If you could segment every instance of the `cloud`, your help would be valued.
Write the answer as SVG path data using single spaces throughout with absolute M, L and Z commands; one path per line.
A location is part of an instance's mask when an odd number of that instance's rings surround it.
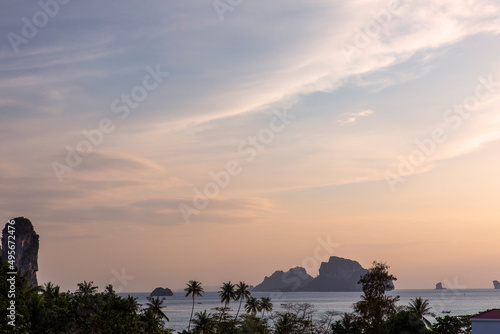
M 498 31 L 497 7 L 493 2 L 447 1 L 436 4 L 431 1 L 419 2 L 401 2 L 401 7 L 388 24 L 383 26 L 379 34 L 371 38 L 369 45 L 356 51 L 355 61 L 347 61 L 340 50 L 341 43 L 350 43 L 358 30 L 363 30 L 377 12 L 386 9 L 382 4 L 366 1 L 349 4 L 326 1 L 280 1 L 270 4 L 245 3 L 228 14 L 228 19 L 221 23 L 211 5 L 181 3 L 166 5 L 160 2 L 141 6 L 141 11 L 148 12 L 148 25 L 141 21 L 144 17 L 136 13 L 134 6 L 101 5 L 98 13 L 81 4 L 72 4 L 64 7 L 51 23 L 60 29 L 43 29 L 35 39 L 51 43 L 47 46 L 29 42 L 22 54 L 4 67 L 17 70 L 36 68 L 38 75 L 22 75 L 0 81 L 2 87 L 15 85 L 18 90 L 27 85 L 33 86 L 28 94 L 19 95 L 19 100 L 30 100 L 30 96 L 36 97 L 36 86 L 57 85 L 53 78 L 71 82 L 72 88 L 84 88 L 79 97 L 67 103 L 72 106 L 78 101 L 93 102 L 77 113 L 87 113 L 91 110 L 108 110 L 112 100 L 134 86 L 141 77 L 133 75 L 148 65 L 160 64 L 172 74 L 167 83 L 148 99 L 147 111 L 134 120 L 134 128 L 143 122 L 147 126 L 160 124 L 167 131 L 249 112 L 260 112 L 264 106 L 277 102 L 287 96 L 333 91 L 342 85 L 342 81 L 350 77 L 363 75 L 404 62 L 417 52 L 424 51 L 430 55 L 441 48 L 473 34 Z M 18 6 L 18 17 L 29 14 L 33 9 Z M 79 23 L 83 20 L 91 21 L 93 25 L 70 24 L 69 17 Z M 43 103 L 29 103 L 34 108 L 44 108 Z M 185 17 L 190 17 L 193 24 L 186 27 Z M 122 17 L 127 17 L 128 25 L 123 25 Z M 95 82 L 95 88 L 87 86 L 90 81 Z M 132 28 L 140 25 L 141 34 Z M 382 81 L 383 86 L 395 83 Z M 64 94 L 71 96 L 71 91 Z
M 402 228 L 415 222 L 398 218 L 425 211 L 424 221 L 440 222 L 431 207 L 434 190 L 407 197 L 415 186 L 444 189 L 478 181 L 478 188 L 494 184 L 494 168 L 489 182 L 479 182 L 473 168 L 445 184 L 436 176 L 463 169 L 457 161 L 444 162 L 481 149 L 495 157 L 500 131 L 498 98 L 485 103 L 458 128 L 447 131 L 448 138 L 415 172 L 435 171 L 413 179 L 424 183 L 434 176 L 437 181 L 431 184 L 405 183 L 402 195 L 393 199 L 383 180 L 385 170 L 398 168 L 399 158 L 415 150 L 415 140 L 428 138 L 433 129 L 443 126 L 443 111 L 473 92 L 479 75 L 499 72 L 499 2 L 483 0 L 402 1 L 387 23 L 375 17 L 387 8 L 389 1 L 278 0 L 270 2 L 244 1 L 220 21 L 210 2 L 160 1 L 115 3 L 91 0 L 67 4 L 15 55 L 6 37 L 0 45 L 0 153 L 0 210 L 5 217 L 25 216 L 32 219 L 45 243 L 42 252 L 60 253 L 62 240 L 70 239 L 71 253 L 88 256 L 105 248 L 113 248 L 103 260 L 123 258 L 136 272 L 149 272 L 160 262 L 177 274 L 186 268 L 206 268 L 201 272 L 227 275 L 227 270 L 209 271 L 215 267 L 226 268 L 231 256 L 242 259 L 232 270 L 248 275 L 248 259 L 263 259 L 305 255 L 307 239 L 333 229 L 349 245 L 349 234 L 362 243 L 378 223 Z M 116 129 L 60 183 L 51 168 L 52 161 L 65 162 L 66 146 L 74 147 L 85 138 L 81 131 L 94 129 L 102 118 L 111 118 Z M 178 206 L 193 204 L 194 189 L 213 181 L 213 172 L 220 172 L 234 158 L 243 168 L 200 214 L 191 216 L 193 224 L 186 225 Z M 146 66 L 157 67 L 171 74 L 122 121 L 110 108 L 114 100 L 131 95 L 135 87 L 142 85 Z M 31 18 L 38 7 L 20 2 L 10 2 L 0 23 L 0 31 L 21 33 L 22 17 Z M 289 112 L 297 117 L 268 141 L 270 119 L 284 101 L 290 101 Z M 238 148 L 242 142 L 255 143 L 255 159 L 248 161 Z M 81 275 L 72 258 L 62 265 L 70 275 Z M 458 213 L 456 192 L 441 197 L 453 203 L 448 212 Z M 473 201 L 483 190 L 471 194 L 471 217 L 483 203 Z M 360 31 L 369 37 L 366 45 L 355 45 Z M 107 275 L 109 271 L 93 265 L 93 272 L 84 275 Z M 194 264 L 202 249 L 207 259 L 201 267 Z M 231 240 L 233 252 L 225 252 L 220 240 Z M 247 251 L 257 242 L 268 246 L 259 252 Z M 350 58 L 341 51 L 343 44 L 353 46 Z M 358 215 L 366 215 L 366 221 L 355 221 Z M 63 273 L 48 270 L 57 279 Z M 44 255 L 47 263 L 58 257 Z M 291 255 L 289 245 L 297 245 Z M 402 208 L 395 216 L 394 208 Z
M 365 29 L 379 11 L 387 9 L 381 2 L 284 1 L 262 4 L 248 1 L 227 14 L 227 19 L 221 23 L 210 4 L 201 4 L 153 2 L 142 6 L 143 14 L 137 15 L 136 6 L 100 5 L 100 11 L 91 10 L 93 5 L 74 3 L 67 6 L 15 57 L 4 47 L 0 54 L 5 61 L 0 68 L 1 105 L 4 152 L 17 162 L 24 174 L 46 175 L 54 158 L 64 158 L 64 146 L 79 143 L 82 129 L 88 129 L 104 117 L 112 117 L 110 103 L 141 83 L 145 66 L 158 64 L 172 75 L 122 123 L 115 118 L 117 129 L 94 154 L 70 175 L 66 190 L 80 187 L 82 194 L 72 194 L 101 201 L 110 194 L 118 199 L 129 195 L 135 204 L 152 198 L 187 198 L 193 186 L 207 182 L 208 172 L 223 167 L 230 159 L 241 158 L 237 151 L 238 144 L 267 126 L 273 109 L 288 98 L 297 108 L 298 119 L 263 150 L 235 181 L 235 189 L 252 189 L 248 198 L 269 190 L 286 189 L 378 179 L 384 164 L 401 151 L 401 142 L 412 141 L 408 134 L 422 133 L 430 123 L 408 124 L 405 120 L 418 114 L 419 110 L 394 118 L 394 108 L 405 108 L 404 104 L 393 106 L 352 101 L 372 99 L 380 90 L 367 92 L 366 87 L 380 87 L 384 89 L 426 78 L 439 58 L 447 56 L 446 49 L 471 36 L 481 34 L 491 36 L 499 32 L 498 5 L 491 1 L 444 1 L 436 2 L 402 2 L 397 12 L 363 48 L 358 48 L 351 59 L 346 59 L 339 47 L 344 43 L 352 43 L 357 31 Z M 332 118 L 322 115 L 318 106 L 299 111 L 303 102 L 314 101 L 320 95 L 337 97 L 327 108 L 334 111 Z M 477 149 L 477 141 L 495 139 L 474 131 L 469 149 Z M 13 17 L 3 27 L 8 31 L 19 28 L 20 21 Z M 25 16 L 33 11 L 27 6 L 18 6 L 14 16 Z M 378 115 L 366 123 L 359 120 L 374 114 Z M 331 123 L 341 125 L 332 134 Z M 41 182 L 41 189 L 54 188 Z M 31 159 L 45 163 L 30 165 Z M 177 196 L 166 195 L 174 188 Z M 25 145 L 28 140 L 41 145 Z M 426 98 L 418 95 L 412 101 Z M 228 198 L 242 196 L 231 193 Z
M 356 122 L 359 118 L 366 117 L 371 115 L 375 113 L 374 112 L 373 110 L 368 109 L 363 111 L 357 112 L 351 112 L 346 114 L 343 119 L 341 119 L 337 120 L 337 124 L 338 123 L 342 126 L 352 123 Z
M 357 49 L 352 60 L 346 59 L 340 49 L 340 45 L 351 42 L 357 31 L 373 21 L 373 15 L 385 8 L 372 2 L 365 2 L 359 8 L 343 4 L 318 1 L 306 4 L 302 2 L 267 4 L 264 11 L 258 4 L 248 3 L 237 8 L 234 20 L 224 21 L 222 27 L 231 26 L 231 32 L 221 31 L 215 26 L 209 26 L 204 34 L 211 43 L 188 43 L 192 35 L 187 35 L 179 50 L 189 50 L 189 55 L 182 52 L 172 55 L 190 76 L 181 77 L 173 74 L 171 78 L 172 85 L 162 89 L 162 94 L 166 94 L 169 112 L 162 115 L 166 128 L 175 121 L 180 126 L 194 127 L 198 124 L 250 112 L 260 112 L 263 106 L 277 102 L 285 96 L 301 96 L 318 92 L 330 92 L 341 87 L 343 82 L 352 77 L 360 77 L 360 85 L 364 84 L 363 76 L 406 62 L 419 53 L 425 53 L 422 63 L 431 58 L 433 53 L 442 53 L 442 48 L 479 33 L 495 33 L 499 31 L 498 20 L 491 15 L 499 10 L 491 3 L 481 6 L 472 11 L 469 2 L 460 3 L 461 10 L 456 10 L 456 3 L 451 1 L 434 5 L 432 1 L 410 3 L 402 2 L 401 8 L 388 24 L 383 26 L 380 33 L 372 38 L 367 47 Z M 300 20 L 301 31 L 284 30 L 280 27 L 291 25 L 290 18 L 282 16 L 266 22 L 265 18 L 284 6 L 291 12 L 301 12 L 305 14 L 294 18 L 294 22 Z M 417 78 L 423 73 L 417 66 L 414 73 L 402 73 L 393 80 L 380 80 L 380 85 L 385 87 Z M 196 100 L 179 101 L 178 97 L 186 95 L 186 91 L 197 96 Z M 236 51 L 230 46 L 242 43 L 253 49 Z M 201 61 L 195 55 L 203 51 L 210 55 Z M 255 21 L 259 22 L 259 29 L 249 28 Z M 225 39 L 213 38 L 222 33 Z M 279 40 L 279 48 L 271 47 Z M 239 15 L 244 8 L 246 17 Z M 341 15 L 342 12 L 349 12 L 349 16 Z

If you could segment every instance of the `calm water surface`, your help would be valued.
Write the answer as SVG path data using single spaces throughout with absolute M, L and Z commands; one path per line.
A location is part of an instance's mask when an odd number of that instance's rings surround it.
M 397 290 L 391 291 L 390 295 L 400 297 L 399 305 L 407 305 L 413 298 L 420 297 L 428 300 L 433 312 L 438 316 L 444 316 L 443 311 L 450 311 L 449 315 L 457 315 L 474 314 L 492 308 L 500 308 L 500 290 L 488 289 L 466 289 L 462 290 Z M 258 298 L 263 297 L 271 297 L 274 305 L 274 311 L 280 311 L 282 303 L 311 303 L 318 310 L 315 316 L 319 318 L 323 312 L 330 310 L 341 312 L 352 312 L 352 304 L 360 299 L 361 293 L 355 292 L 295 292 L 279 293 L 253 292 L 252 295 Z M 182 292 L 175 292 L 174 296 L 166 297 L 166 306 L 163 310 L 169 318 L 168 327 L 177 330 L 182 330 L 187 328 L 192 305 L 191 297 L 186 298 Z M 195 312 L 206 310 L 209 314 L 214 312 L 212 308 L 222 306 L 217 292 L 207 292 L 201 297 L 197 297 L 195 301 Z M 146 304 L 149 293 L 131 293 L 132 296 L 137 297 L 140 304 Z M 232 302 L 230 306 L 234 316 L 238 308 L 238 303 Z M 130 294 L 119 294 L 124 297 Z M 240 313 L 244 311 L 243 305 Z

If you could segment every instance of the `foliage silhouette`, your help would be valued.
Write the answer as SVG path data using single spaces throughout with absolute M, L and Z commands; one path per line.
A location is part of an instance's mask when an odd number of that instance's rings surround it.
M 195 280 L 191 280 L 187 283 L 187 287 L 183 290 L 186 292 L 186 297 L 192 295 L 192 309 L 189 321 L 188 328 L 188 332 L 190 329 L 190 327 L 194 309 L 195 299 L 196 295 L 201 297 L 204 290 L 202 286 L 201 282 Z

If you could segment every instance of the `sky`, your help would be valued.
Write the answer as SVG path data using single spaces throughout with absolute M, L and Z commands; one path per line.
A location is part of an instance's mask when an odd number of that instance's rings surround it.
M 302 265 L 314 277 L 321 263 L 331 256 L 349 258 L 368 268 L 374 260 L 388 262 L 397 289 L 433 288 L 438 281 L 450 288 L 492 288 L 492 281 L 500 278 L 498 262 L 500 163 L 500 3 L 486 0 L 398 1 L 278 0 L 274 1 L 214 0 L 89 1 L 49 0 L 22 2 L 0 1 L 0 216 L 4 221 L 21 215 L 30 219 L 40 237 L 38 283 L 54 282 L 64 290 L 75 290 L 78 282 L 92 281 L 102 289 L 111 282 L 121 292 L 151 291 L 156 287 L 183 288 L 188 280 L 199 280 L 206 286 L 219 286 L 228 280 L 256 285 L 275 271 Z

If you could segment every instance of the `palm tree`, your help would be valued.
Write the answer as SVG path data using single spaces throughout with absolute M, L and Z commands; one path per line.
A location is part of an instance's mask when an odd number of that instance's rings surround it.
M 235 299 L 240 301 L 239 306 L 235 319 L 237 319 L 238 315 L 239 314 L 242 302 L 244 299 L 248 299 L 251 295 L 250 291 L 248 290 L 249 286 L 244 282 L 240 281 L 236 286 L 236 292 L 235 290 L 236 296 L 236 298 Z
M 126 299 L 126 302 L 129 308 L 135 312 L 139 310 L 140 309 L 140 305 L 137 300 L 137 297 L 133 297 L 129 295 L 128 296 Z
M 219 294 L 221 300 L 222 301 L 220 302 L 225 304 L 224 308 L 219 320 L 219 325 L 224 315 L 228 305 L 230 301 L 236 299 L 235 286 L 235 285 L 230 282 L 230 281 L 226 283 L 223 283 L 223 285 L 220 289 Z
M 186 293 L 185 297 L 187 297 L 192 294 L 193 305 L 192 303 L 192 310 L 190 318 L 188 328 L 188 332 L 190 329 L 190 327 L 194 309 L 195 302 L 195 298 L 196 296 L 200 296 L 201 297 L 204 290 L 201 284 L 201 282 L 193 280 L 190 280 L 188 284 L 187 282 L 187 286 L 184 290 Z
M 285 334 L 294 333 L 297 329 L 298 319 L 296 315 L 297 314 L 286 312 L 288 313 L 279 313 L 277 317 L 277 320 L 275 320 L 275 333 L 278 334 Z
M 261 297 L 260 302 L 260 307 L 262 311 L 262 319 L 264 316 L 264 314 L 266 311 L 271 312 L 273 309 L 273 304 L 270 297 Z
M 145 308 L 147 309 L 144 309 L 141 317 L 143 320 L 145 324 L 145 329 L 148 334 L 153 334 L 157 331 L 161 330 L 163 325 L 161 320 L 153 314 L 152 310 L 149 308 Z
M 254 297 L 249 297 L 246 302 L 245 307 L 245 311 L 246 309 L 247 313 L 251 313 L 251 315 L 255 317 L 257 312 L 260 311 L 261 311 L 261 305 L 259 301 Z
M 85 296 L 97 292 L 98 288 L 98 287 L 93 285 L 93 281 L 87 282 L 86 283 L 85 279 L 83 283 L 78 283 L 78 289 L 76 292 Z
M 168 321 L 170 320 L 169 319 L 166 315 L 161 309 L 162 309 L 165 298 L 160 299 L 159 297 L 153 298 L 155 297 L 147 297 L 148 303 L 145 304 L 149 307 L 146 309 L 149 309 L 152 313 L 152 315 L 156 318 L 160 318 L 160 319 L 164 318 Z
M 48 300 L 50 300 L 58 298 L 60 294 L 60 288 L 59 286 L 55 286 L 52 282 L 50 282 L 43 284 L 46 286 L 42 289 L 44 297 Z
M 428 328 L 432 328 L 432 324 L 424 317 L 427 315 L 434 317 L 436 317 L 434 313 L 430 312 L 431 307 L 429 307 L 429 304 L 427 299 L 424 300 L 420 297 L 415 298 L 415 299 L 410 301 L 409 310 L 414 313 L 417 317 L 423 321 Z
M 105 289 L 105 293 L 109 295 L 114 296 L 116 295 L 116 292 L 113 287 L 112 284 L 108 284 Z
M 159 297 L 153 298 L 155 297 L 147 297 L 148 303 L 145 304 L 149 307 L 144 310 L 143 315 L 147 322 L 147 330 L 149 334 L 154 334 L 156 330 L 160 329 L 162 326 L 162 319 L 170 320 L 166 315 L 161 309 L 162 309 L 165 298 L 160 299 Z
M 202 334 L 211 334 L 215 332 L 214 329 L 214 324 L 215 326 L 214 320 L 211 314 L 207 314 L 205 309 L 204 312 L 196 312 L 195 317 L 192 321 L 195 327 L 194 327 L 196 331 L 201 331 Z

